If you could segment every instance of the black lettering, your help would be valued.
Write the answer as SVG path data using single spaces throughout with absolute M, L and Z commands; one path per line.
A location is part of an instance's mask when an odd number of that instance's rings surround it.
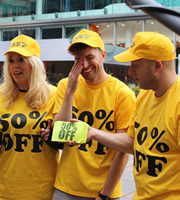
M 1 116 L 0 119 L 0 123 L 2 126 L 1 130 L 3 131 L 1 132 L 4 132 L 8 130 L 9 126 L 9 125 L 8 121 L 7 121 L 3 119 L 9 118 L 11 114 L 5 114 Z
M 78 113 L 78 109 L 77 108 L 73 106 L 72 109 L 73 112 L 77 113 Z M 76 115 L 73 113 L 72 114 L 72 118 L 73 118 L 77 119 Z
M 169 146 L 167 144 L 163 143 L 159 143 L 156 145 L 156 149 L 160 152 L 162 153 L 170 151 L 169 150 Z
M 112 121 L 108 121 L 106 124 L 106 129 L 109 131 L 113 131 L 114 129 L 114 122 Z
M 64 138 L 65 134 L 65 130 L 60 130 L 59 134 L 59 138 L 62 139 Z
M 138 173 L 139 171 L 142 166 L 142 159 L 145 160 L 146 159 L 145 155 L 140 152 L 136 150 L 136 169 Z
M 139 132 L 137 136 L 137 140 L 140 146 L 141 145 L 142 145 L 146 139 L 147 137 L 147 130 L 148 128 L 147 127 L 143 127 Z
M 65 138 L 65 140 L 68 140 L 68 138 L 70 135 L 71 131 L 66 131 Z
M 29 118 L 32 119 L 38 119 L 40 117 L 40 113 L 37 111 L 31 111 L 33 112 L 29 113 Z
M 135 128 L 137 128 L 141 125 L 137 122 L 135 122 L 135 126 L 134 124 Z
M 13 145 L 13 141 L 11 137 L 10 138 L 10 134 L 4 134 L 4 137 L 2 143 L 4 145 L 5 149 L 5 151 L 7 151 L 11 149 Z
M 43 150 L 40 149 L 40 145 L 42 148 L 43 144 L 43 140 L 41 136 L 39 135 L 32 135 L 33 141 L 33 149 L 30 151 L 37 153 L 37 152 L 41 152 Z
M 157 159 L 158 161 L 162 161 L 163 163 L 167 163 L 167 159 L 164 157 L 158 157 L 147 155 L 148 161 L 148 166 L 149 172 L 148 170 L 147 174 L 154 177 L 156 177 L 159 175 L 155 172 L 158 170 L 156 170 L 157 168 L 160 173 L 162 170 L 162 163 L 160 162 L 157 164 L 156 163 Z
M 15 114 L 12 118 L 11 121 L 12 126 L 17 129 L 21 129 L 22 128 L 26 125 L 27 119 L 25 115 L 20 113 Z
M 78 147 L 79 150 L 87 152 L 86 144 L 87 145 L 90 147 L 92 146 L 92 140 L 91 140 L 86 143 L 85 144 L 81 144 L 79 148 Z
M 2 133 L 0 133 L 0 148 L 2 144 Z
M 24 149 L 22 149 L 22 145 L 24 145 L 26 148 L 27 144 L 27 140 L 25 138 L 23 142 L 22 138 L 24 137 L 30 139 L 31 139 L 31 138 L 30 134 L 14 134 L 16 137 L 16 146 L 15 151 L 20 152 L 24 152 Z
M 73 141 L 74 136 L 75 138 L 75 134 L 76 132 L 75 131 L 71 131 L 71 134 L 70 141 Z
M 48 123 L 47 121 L 42 121 L 40 124 L 40 128 L 45 128 L 46 130 Z
M 68 123 L 66 127 L 67 130 L 71 129 L 71 123 Z
M 104 148 L 109 149 L 109 148 L 105 146 L 98 142 L 97 151 L 96 149 L 95 154 L 102 155 L 104 155 L 105 154 L 104 149 Z
M 79 115 L 79 120 L 80 120 L 85 122 L 91 126 L 92 126 L 92 125 L 94 122 L 94 118 L 91 112 L 85 111 L 83 112 Z

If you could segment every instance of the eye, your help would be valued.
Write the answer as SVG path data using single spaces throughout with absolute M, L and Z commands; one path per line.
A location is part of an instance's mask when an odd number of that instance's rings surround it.
M 81 58 L 75 58 L 75 61 L 77 61 Z
M 18 58 L 19 63 L 20 62 L 24 62 L 24 58 L 23 57 L 19 57 L 21 58 Z
M 94 58 L 93 56 L 89 56 L 88 55 L 87 60 L 90 60 Z
M 13 63 L 14 61 L 11 57 L 9 60 L 10 63 Z

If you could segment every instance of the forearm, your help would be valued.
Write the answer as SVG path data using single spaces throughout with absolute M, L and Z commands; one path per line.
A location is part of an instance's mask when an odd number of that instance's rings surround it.
M 104 195 L 111 196 L 111 195 L 113 192 L 123 173 L 129 157 L 129 154 L 120 152 L 116 152 L 116 154 L 114 158 L 108 173 L 108 175 L 104 185 L 100 193 L 102 193 Z
M 53 125 L 55 121 L 69 121 L 72 117 L 72 112 L 73 98 L 73 94 L 69 93 L 68 92 L 67 90 L 64 97 L 63 103 L 60 110 L 55 116 L 53 121 Z
M 127 153 L 133 154 L 133 147 L 134 139 L 129 136 L 126 132 L 121 133 L 117 133 L 113 134 L 106 132 L 90 127 L 89 126 L 88 135 L 89 139 L 94 139 L 98 141 L 104 145 L 115 150 Z
M 64 98 L 60 111 L 56 114 L 54 118 L 53 123 L 56 121 L 69 121 L 72 117 L 72 111 L 73 101 L 73 97 L 78 85 L 79 76 L 81 72 L 83 67 L 82 64 L 82 60 L 78 60 L 73 66 L 69 74 L 68 81 L 68 83 L 64 97 Z

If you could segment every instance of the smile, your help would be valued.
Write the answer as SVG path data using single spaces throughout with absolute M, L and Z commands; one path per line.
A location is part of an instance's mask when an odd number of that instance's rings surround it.
M 18 75 L 22 74 L 22 72 L 14 72 L 14 75 Z
M 87 73 L 92 71 L 92 67 L 91 69 L 85 70 L 82 71 L 85 73 Z

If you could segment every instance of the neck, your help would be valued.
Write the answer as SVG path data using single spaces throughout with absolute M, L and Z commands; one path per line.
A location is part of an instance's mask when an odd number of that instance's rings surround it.
M 177 79 L 177 74 L 172 75 L 174 76 L 170 75 L 168 79 L 167 77 L 164 81 L 162 80 L 159 81 L 162 82 L 158 85 L 160 85 L 156 91 L 155 89 L 155 93 L 156 97 L 160 97 L 164 95 L 170 87 L 174 84 Z
M 24 93 L 28 91 L 29 90 L 25 90 L 19 89 L 20 92 L 24 92 Z
M 90 80 L 86 80 L 85 78 L 86 83 L 89 85 L 94 85 L 92 86 L 98 85 L 102 83 L 107 79 L 109 75 L 105 72 L 104 74 L 99 77 L 94 78 L 96 79 Z

